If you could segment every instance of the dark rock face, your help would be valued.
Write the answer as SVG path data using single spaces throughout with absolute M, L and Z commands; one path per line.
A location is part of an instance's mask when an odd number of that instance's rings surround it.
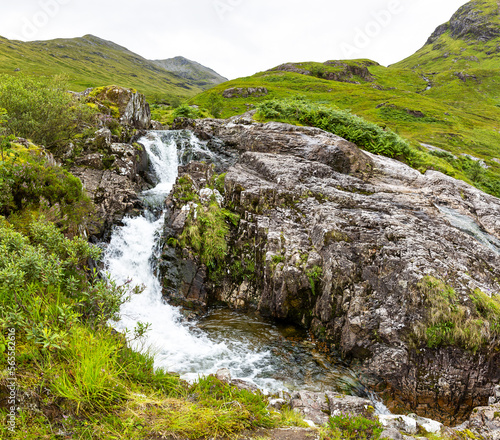
M 455 39 L 475 40 L 481 42 L 486 42 L 500 35 L 500 30 L 492 19 L 492 15 L 486 13 L 480 9 L 482 5 L 477 2 L 469 2 L 461 7 L 452 17 L 449 22 L 438 26 L 431 36 L 427 40 L 426 44 L 433 44 L 441 35 L 450 29 L 450 35 Z M 498 13 L 496 10 L 493 15 L 497 17 Z
M 188 309 L 197 311 L 206 309 L 209 301 L 208 294 L 205 284 L 207 272 L 206 267 L 199 263 L 195 255 L 187 250 L 182 250 L 168 246 L 169 239 L 173 238 L 178 239 L 183 230 L 190 211 L 194 207 L 192 203 L 188 203 L 181 209 L 175 209 L 182 204 L 175 197 L 174 190 L 165 201 L 166 213 L 163 242 L 167 244 L 163 250 L 159 266 L 163 287 L 163 292 L 165 296 L 171 303 Z M 179 167 L 179 179 L 187 174 L 198 192 L 213 176 L 214 170 L 210 164 L 197 162 L 192 162 L 187 165 Z
M 422 174 L 397 161 L 363 152 L 353 144 L 321 130 L 276 123 L 258 124 L 243 116 L 226 121 L 206 120 L 193 122 L 183 121 L 206 139 L 216 136 L 242 153 L 239 162 L 228 170 L 225 182 L 225 201 L 242 216 L 231 246 L 243 264 L 250 259 L 254 265 L 254 278 L 243 282 L 226 280 L 209 294 L 216 300 L 238 307 L 256 307 L 262 314 L 291 321 L 309 328 L 319 337 L 338 349 L 364 372 L 366 380 L 387 398 L 392 409 L 411 409 L 423 416 L 439 419 L 450 424 L 463 421 L 475 406 L 487 404 L 493 385 L 500 380 L 500 354 L 488 352 L 487 347 L 474 353 L 458 347 L 428 348 L 416 338 L 418 325 L 427 319 L 426 296 L 416 287 L 426 275 L 441 279 L 454 288 L 463 306 L 469 310 L 471 306 L 470 293 L 476 288 L 495 296 L 500 290 L 500 248 L 484 246 L 477 239 L 457 228 L 446 212 L 468 217 L 489 234 L 493 244 L 500 236 L 500 201 L 462 182 L 433 171 Z
M 444 24 L 438 26 L 428 39 L 426 43 L 426 45 L 428 45 L 432 44 L 442 35 L 449 29 L 449 25 L 448 23 L 444 23 Z

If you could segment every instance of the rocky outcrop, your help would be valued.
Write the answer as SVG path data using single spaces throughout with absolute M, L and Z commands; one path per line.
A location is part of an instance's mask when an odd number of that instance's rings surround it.
M 112 142 L 112 136 L 110 131 L 105 128 L 97 131 L 94 137 L 87 145 L 86 149 L 74 159 L 74 165 L 70 170 L 72 174 L 80 179 L 87 193 L 95 205 L 96 209 L 88 223 L 88 230 L 89 234 L 98 238 L 105 238 L 104 235 L 110 231 L 112 226 L 120 223 L 121 219 L 126 215 L 140 212 L 143 206 L 137 195 L 149 186 L 150 181 L 147 173 L 149 165 L 148 157 L 144 147 L 137 143 L 122 143 Z
M 487 42 L 499 36 L 500 36 L 500 31 L 495 23 L 498 16 L 498 9 L 496 8 L 489 14 L 481 8 L 490 8 L 490 6 L 479 4 L 471 1 L 461 7 L 452 17 L 449 22 L 438 26 L 431 36 L 430 36 L 425 45 L 433 44 L 438 38 L 449 30 L 452 38 L 468 40 L 480 42 Z
M 228 99 L 235 98 L 239 98 L 256 97 L 260 97 L 264 96 L 268 94 L 268 89 L 264 87 L 246 87 L 244 88 L 228 88 L 222 93 L 223 97 Z
M 374 79 L 373 75 L 369 72 L 368 67 L 372 65 L 377 65 L 377 63 L 368 60 L 357 62 L 346 62 L 334 60 L 327 61 L 321 65 L 315 65 L 309 69 L 303 68 L 301 64 L 287 63 L 277 66 L 269 71 L 280 71 L 296 73 L 304 75 L 313 76 L 332 81 L 355 83 L 359 83 L 359 79 L 369 82 L 372 82 Z M 324 66 L 333 67 L 333 69 L 322 67 Z
M 121 124 L 130 126 L 139 129 L 149 129 L 151 125 L 151 114 L 149 105 L 146 100 L 145 96 L 135 90 L 116 86 L 107 86 L 93 89 L 87 89 L 83 94 L 86 98 L 88 102 L 94 103 L 100 107 L 104 106 L 109 108 L 112 112 L 112 116 L 119 118 Z
M 151 125 L 151 115 L 145 96 L 132 89 L 114 86 L 98 87 L 74 95 L 97 111 L 95 134 L 76 140 L 58 152 L 61 159 L 70 166 L 71 172 L 81 180 L 85 189 L 97 207 L 88 223 L 88 233 L 98 239 L 104 238 L 112 226 L 120 222 L 124 215 L 135 213 L 143 207 L 137 195 L 151 183 L 148 173 L 149 162 L 147 154 L 143 147 L 135 142 L 139 137 L 139 129 L 148 129 Z
M 452 17 L 449 23 L 450 33 L 452 37 L 456 39 L 460 38 L 470 40 L 485 42 L 500 36 L 500 31 L 492 19 L 498 15 L 498 10 L 496 7 L 492 15 L 485 13 L 476 2 L 470 2 L 460 8 Z
M 226 280 L 209 292 L 213 299 L 240 307 L 256 307 L 262 314 L 297 323 L 312 330 L 316 335 L 357 365 L 364 374 L 364 379 L 382 393 L 391 409 L 404 409 L 451 424 L 465 420 L 474 406 L 487 404 L 493 385 L 500 380 L 500 358 L 495 320 L 477 301 L 498 298 L 500 271 L 500 201 L 466 184 L 431 170 L 424 175 L 397 161 L 363 152 L 352 143 L 318 129 L 276 123 L 258 124 L 246 116 L 229 120 L 177 121 L 178 125 L 190 124 L 205 140 L 215 136 L 242 153 L 239 162 L 228 170 L 225 180 L 225 201 L 242 217 L 232 239 L 229 264 L 252 269 L 253 276 L 244 280 Z M 436 301 L 446 297 L 440 305 L 449 313 L 442 322 L 436 317 Z M 456 341 L 448 340 L 447 325 L 457 329 Z M 476 346 L 466 335 L 472 332 L 479 338 Z

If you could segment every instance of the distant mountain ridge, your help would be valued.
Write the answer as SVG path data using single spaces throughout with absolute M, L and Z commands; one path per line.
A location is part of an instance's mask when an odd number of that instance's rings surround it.
M 228 81 L 228 79 L 220 75 L 212 69 L 204 66 L 197 62 L 193 61 L 181 56 L 176 57 L 163 60 L 153 60 L 154 63 L 168 71 L 176 74 L 188 80 L 192 81 L 200 87 L 204 89 L 209 88 L 215 85 Z
M 137 89 L 152 99 L 189 98 L 217 83 L 216 77 L 224 78 L 209 69 L 199 65 L 197 79 L 192 79 L 188 76 L 166 69 L 156 62 L 147 59 L 113 42 L 91 35 L 86 35 L 82 37 L 41 41 L 26 42 L 11 40 L 0 37 L 0 73 L 12 73 L 19 71 L 29 74 L 46 75 L 63 74 L 67 76 L 71 87 L 77 91 L 90 87 L 114 84 Z M 203 68 L 207 72 L 203 78 Z M 208 72 L 213 72 L 211 78 Z M 191 62 L 194 66 L 199 63 Z

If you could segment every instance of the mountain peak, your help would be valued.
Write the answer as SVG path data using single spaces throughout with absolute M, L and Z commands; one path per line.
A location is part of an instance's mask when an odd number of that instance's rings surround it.
M 394 65 L 397 67 L 416 68 L 428 68 L 434 70 L 440 70 L 487 67 L 500 67 L 500 3 L 496 0 L 473 0 L 460 7 L 453 15 L 449 21 L 437 27 L 422 48 L 413 55 Z
M 153 62 L 160 67 L 176 74 L 181 77 L 195 82 L 200 87 L 204 89 L 210 88 L 214 85 L 227 81 L 227 78 L 223 77 L 213 70 L 198 63 L 181 56 L 176 56 L 176 57 L 163 60 L 154 60 Z
M 468 41 L 473 40 L 482 42 L 486 42 L 500 36 L 499 19 L 500 5 L 495 1 L 485 0 L 487 1 L 473 1 L 466 4 L 459 8 L 455 14 L 451 17 L 450 21 L 438 27 L 431 36 L 426 44 L 431 44 L 443 34 L 449 30 L 450 36 L 454 39 L 463 39 Z

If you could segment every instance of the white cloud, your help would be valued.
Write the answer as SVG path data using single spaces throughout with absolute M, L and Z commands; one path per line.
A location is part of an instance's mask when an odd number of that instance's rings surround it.
M 8 38 L 19 38 L 25 40 L 82 36 L 90 33 L 115 42 L 147 58 L 160 59 L 181 55 L 199 62 L 231 78 L 250 75 L 288 61 L 321 61 L 344 58 L 350 54 L 355 58 L 369 58 L 386 65 L 407 57 L 420 48 L 437 25 L 446 21 L 465 0 L 381 0 L 356 0 L 349 2 L 318 0 L 173 0 L 144 0 L 140 2 L 129 0 L 28 0 L 23 2 L 9 2 L 3 6 L 0 21 L 0 34 Z

